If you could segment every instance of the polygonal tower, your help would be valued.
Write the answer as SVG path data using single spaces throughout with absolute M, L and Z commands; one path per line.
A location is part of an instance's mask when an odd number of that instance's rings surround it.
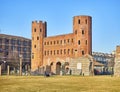
M 75 44 L 74 42 L 75 56 L 78 57 L 82 56 L 86 54 L 92 55 L 90 54 L 92 54 L 92 17 L 88 16 L 75 16 L 73 19 L 73 29 Z
M 38 21 L 40 22 L 34 21 L 32 23 L 32 53 L 31 64 L 32 62 L 31 66 L 31 70 L 34 71 L 38 69 L 38 67 L 42 66 L 43 64 L 43 49 L 44 45 L 43 47 L 43 41 L 44 39 L 47 35 L 47 23 L 46 22 Z

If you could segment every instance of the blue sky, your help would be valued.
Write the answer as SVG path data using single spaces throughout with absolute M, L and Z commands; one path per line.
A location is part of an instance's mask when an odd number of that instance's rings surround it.
M 92 41 L 93 41 L 92 45 L 93 51 L 109 53 L 116 49 L 116 45 L 120 45 L 120 0 L 0 0 L 0 33 L 13 35 L 22 36 L 24 37 L 31 38 L 31 22 L 35 20 L 38 20 L 47 21 L 47 30 L 48 36 L 71 33 L 73 29 L 72 28 L 72 24 L 73 16 L 80 15 L 88 15 L 92 16 Z

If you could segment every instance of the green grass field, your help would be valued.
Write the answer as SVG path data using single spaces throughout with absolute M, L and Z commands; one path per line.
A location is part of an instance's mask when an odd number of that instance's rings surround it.
M 0 92 L 120 92 L 120 78 L 118 77 L 102 76 L 85 77 L 77 76 L 58 76 L 46 77 L 48 78 L 41 76 L 1 76 L 0 79 Z

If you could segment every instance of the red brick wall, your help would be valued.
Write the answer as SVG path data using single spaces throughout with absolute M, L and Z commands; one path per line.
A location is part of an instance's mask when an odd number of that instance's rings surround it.
M 73 33 L 61 35 L 49 37 L 46 37 L 47 34 L 46 29 L 46 21 L 45 23 L 39 22 L 40 23 L 34 22 L 32 24 L 32 53 L 34 56 L 34 58 L 32 60 L 32 71 L 36 70 L 38 67 L 39 66 L 45 66 L 51 64 L 53 61 L 56 65 L 57 62 L 64 62 L 68 58 L 80 57 L 86 54 L 91 54 L 92 52 L 92 18 L 89 16 L 75 16 L 73 19 Z M 36 27 L 36 31 L 35 33 L 35 29 Z M 41 29 L 42 31 L 39 30 Z M 54 68 L 55 70 L 55 65 Z M 36 48 L 35 46 L 36 44 Z

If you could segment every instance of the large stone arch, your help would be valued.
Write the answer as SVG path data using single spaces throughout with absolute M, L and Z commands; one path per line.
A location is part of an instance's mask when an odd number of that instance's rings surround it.
M 50 65 L 50 70 L 51 74 L 54 74 L 54 62 L 51 62 Z
M 61 67 L 61 62 L 59 60 L 56 64 L 56 74 L 59 75 L 60 75 Z

